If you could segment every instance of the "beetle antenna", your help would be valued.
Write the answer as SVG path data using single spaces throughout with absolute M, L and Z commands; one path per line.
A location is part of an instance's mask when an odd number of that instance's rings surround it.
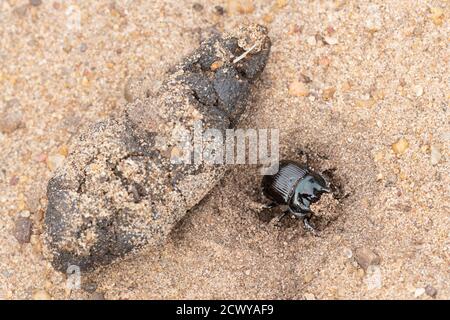
M 278 218 L 277 221 L 278 223 L 287 215 L 288 211 L 284 211 Z
M 233 64 L 234 64 L 241 60 L 245 58 L 249 52 L 253 50 L 256 46 L 256 42 L 254 45 L 249 48 L 249 49 L 239 56 L 233 60 Z
M 324 193 L 330 193 L 333 191 L 329 188 L 323 188 L 320 190 Z

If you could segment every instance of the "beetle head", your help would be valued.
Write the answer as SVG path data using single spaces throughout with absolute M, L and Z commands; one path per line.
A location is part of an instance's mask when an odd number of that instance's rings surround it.
M 309 208 L 309 204 L 314 203 L 320 200 L 322 193 L 330 193 L 331 191 L 327 186 L 325 179 L 320 175 L 313 172 L 309 172 L 298 184 L 295 191 L 295 196 L 297 197 L 297 201 L 304 204 Z

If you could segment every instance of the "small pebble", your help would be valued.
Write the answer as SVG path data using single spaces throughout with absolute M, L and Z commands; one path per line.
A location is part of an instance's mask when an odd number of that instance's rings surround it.
M 0 109 L 0 131 L 4 133 L 11 133 L 21 127 L 23 123 L 23 114 L 21 110 L 21 106 L 19 100 L 15 99 L 7 101 L 5 107 Z
M 30 211 L 35 212 L 39 210 L 41 206 L 40 201 L 41 198 L 44 194 L 44 192 L 40 187 L 36 186 L 36 187 L 31 189 L 26 192 L 25 193 L 25 200 L 26 206 Z
M 90 82 L 88 78 L 85 76 L 83 76 L 81 82 L 82 86 L 87 87 L 91 86 L 90 85 Z
M 328 26 L 326 30 L 326 31 L 328 35 L 333 35 L 331 34 L 335 33 L 335 30 L 332 26 Z
M 29 218 L 31 215 L 30 211 L 25 210 L 23 211 L 22 211 L 18 214 L 22 217 L 25 218 Z
M 63 162 L 64 162 L 65 158 L 63 155 L 59 154 L 52 154 L 54 155 L 49 155 L 47 159 L 47 165 L 50 170 L 53 171 L 62 166 Z
M 267 13 L 269 14 L 264 15 L 263 20 L 266 24 L 270 24 L 272 21 L 273 23 L 274 17 L 272 13 Z
M 97 284 L 93 282 L 87 282 L 82 284 L 82 289 L 87 292 L 90 293 L 95 293 L 97 288 Z
M 330 37 L 326 36 L 325 38 L 324 36 L 324 40 L 326 44 L 331 45 L 335 45 L 339 42 L 338 41 L 336 37 Z
M 18 16 L 18 17 L 23 18 L 26 16 L 28 8 L 28 5 L 26 4 L 22 4 L 24 5 L 17 6 L 13 9 L 13 13 Z
M 42 209 L 40 209 L 34 212 L 34 216 L 35 220 L 39 222 L 43 220 L 44 216 L 44 210 Z
M 276 0 L 276 4 L 279 9 L 280 9 L 286 6 L 288 2 L 288 0 Z
M 400 155 L 404 154 L 409 147 L 409 143 L 405 138 L 401 138 L 391 146 L 395 154 Z
M 51 298 L 51 297 L 47 291 L 43 290 L 38 290 L 33 293 L 32 298 L 34 300 L 50 300 Z
M 29 0 L 29 3 L 33 6 L 40 6 L 42 4 L 42 0 Z
M 351 90 L 352 86 L 350 82 L 349 81 L 345 81 L 342 85 L 341 88 L 342 92 L 347 92 Z
M 228 9 L 227 11 L 232 14 L 237 14 L 235 13 L 244 14 L 249 14 L 253 12 L 255 8 L 253 2 L 253 0 L 229 0 L 228 3 Z
M 133 102 L 136 97 L 136 95 L 133 89 L 133 82 L 131 78 L 127 80 L 124 87 L 124 97 L 127 102 Z
M 306 39 L 307 44 L 311 46 L 315 46 L 317 43 L 316 38 L 313 36 L 311 36 Z
M 290 35 L 297 34 L 302 32 L 303 28 L 297 24 L 291 24 L 289 28 L 288 34 Z
M 53 2 L 52 7 L 56 10 L 60 10 L 61 8 L 61 4 L 58 2 Z
M 198 12 L 202 11 L 204 7 L 199 3 L 194 3 L 193 5 L 193 9 Z
M 307 272 L 304 276 L 304 282 L 307 283 L 311 282 L 314 278 L 314 274 L 311 272 Z
M 301 73 L 300 72 L 299 79 L 300 81 L 304 83 L 310 83 L 312 82 L 311 78 Z
M 417 86 L 414 86 L 414 92 L 417 97 L 418 97 L 422 96 L 423 92 L 423 87 L 419 85 L 415 85 Z
M 353 254 L 352 250 L 348 248 L 345 248 L 343 251 L 344 256 L 349 259 L 352 258 Z
M 319 43 L 326 44 L 324 37 L 319 33 L 318 32 L 315 36 L 316 43 Z
M 365 273 L 363 269 L 359 268 L 356 271 L 356 273 L 357 277 L 361 280 L 363 280 L 365 276 Z M 355 266 L 356 268 L 356 265 Z
M 183 156 L 183 150 L 180 148 L 176 146 L 175 146 L 171 149 L 170 158 L 173 161 L 180 161 Z
M 69 152 L 68 146 L 66 145 L 61 145 L 58 150 L 58 152 L 59 154 L 65 156 L 63 157 L 67 157 Z
M 374 156 L 374 160 L 375 162 L 379 162 L 383 160 L 384 156 L 384 153 L 381 151 L 377 151 L 379 152 L 376 152 Z
M 309 90 L 305 84 L 297 80 L 290 84 L 288 91 L 290 95 L 300 97 L 304 97 L 309 95 Z
M 62 47 L 63 51 L 66 53 L 70 53 L 72 49 L 72 45 L 66 41 L 65 41 L 63 46 Z
M 368 13 L 366 17 L 365 18 L 365 25 L 369 32 L 373 33 L 379 31 L 382 27 L 382 16 L 381 11 L 379 5 L 373 4 L 371 4 L 368 8 Z
M 14 235 L 17 240 L 20 244 L 29 243 L 30 241 L 32 229 L 32 222 L 30 218 L 28 217 L 23 217 L 19 215 L 16 219 L 15 224 Z
M 442 156 L 440 151 L 437 147 L 432 145 L 431 147 L 430 154 L 430 160 L 432 165 L 437 165 L 440 161 Z
M 414 296 L 417 298 L 424 294 L 425 293 L 425 289 L 423 288 L 417 288 L 414 293 Z
M 213 62 L 210 67 L 211 71 L 214 71 L 218 69 L 223 66 L 223 62 L 219 60 L 218 60 L 214 62 Z
M 318 64 L 324 67 L 328 67 L 329 66 L 331 62 L 330 58 L 326 57 L 328 56 L 322 56 L 324 57 L 320 57 L 317 61 Z
M 35 235 L 32 235 L 30 239 L 30 242 L 32 246 L 33 252 L 37 255 L 41 255 L 42 253 L 42 244 L 40 239 L 39 236 Z
M 9 278 L 14 275 L 14 271 L 6 270 L 2 271 L 1 273 L 4 277 Z
M 86 53 L 87 48 L 87 44 L 85 43 L 81 43 L 79 48 L 80 52 L 84 53 L 85 51 Z
M 367 98 L 369 99 L 356 99 L 355 101 L 355 105 L 359 108 L 371 108 L 376 103 L 375 99 L 371 98 Z
M 433 22 L 436 26 L 440 26 L 443 24 L 444 18 L 444 12 L 442 8 L 436 7 L 432 7 L 431 9 L 430 7 L 431 14 L 431 18 Z
M 222 6 L 218 6 L 218 5 L 214 7 L 214 12 L 217 16 L 218 15 L 222 16 L 225 12 L 224 8 Z
M 40 153 L 36 155 L 33 158 L 33 160 L 39 163 L 42 162 L 46 162 L 47 158 L 47 155 L 44 153 Z
M 95 292 L 89 295 L 89 300 L 106 300 L 104 294 L 100 292 Z
M 367 247 L 364 247 L 356 249 L 355 254 L 355 258 L 358 264 L 365 270 L 367 270 L 370 266 L 375 265 L 379 265 L 381 261 L 380 257 L 373 251 Z
M 369 290 L 380 289 L 382 286 L 382 275 L 380 267 L 375 265 L 371 265 L 367 268 L 366 272 L 366 276 L 364 280 L 365 284 L 366 283 L 368 291 Z
M 12 176 L 9 182 L 10 186 L 14 186 L 18 184 L 19 180 L 19 177 L 15 175 L 13 176 Z
M 322 97 L 325 101 L 328 101 L 332 99 L 333 98 L 337 88 L 331 87 L 323 90 Z
M 425 293 L 429 296 L 433 298 L 435 298 L 436 297 L 438 292 L 437 293 L 437 289 L 430 285 L 427 285 L 425 288 Z
M 378 101 L 384 99 L 385 95 L 385 93 L 383 89 L 375 89 L 370 92 L 370 96 L 375 100 L 373 101 Z
M 315 296 L 313 295 L 315 294 L 309 293 L 305 293 L 304 295 L 304 299 L 307 300 L 316 300 Z

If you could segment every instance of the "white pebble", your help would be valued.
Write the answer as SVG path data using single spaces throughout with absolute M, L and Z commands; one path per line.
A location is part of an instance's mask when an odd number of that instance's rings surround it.
M 425 289 L 423 288 L 417 288 L 414 293 L 414 296 L 417 298 L 424 294 L 425 293 Z
M 370 265 L 372 266 L 369 266 L 366 272 L 366 275 L 365 282 L 367 286 L 368 290 L 372 290 L 381 288 L 382 284 L 382 276 L 380 267 L 378 266 Z
M 309 293 L 305 293 L 304 296 L 305 300 L 316 300 L 315 296 L 313 295 L 315 294 Z
M 62 166 L 64 162 L 65 158 L 63 155 L 57 154 L 52 155 L 48 156 L 47 161 L 47 165 L 50 170 L 53 171 Z
M 382 16 L 379 5 L 372 4 L 368 6 L 367 11 L 367 15 L 365 18 L 365 22 L 366 28 L 370 31 L 379 31 L 382 27 Z
M 335 37 L 324 37 L 325 42 L 330 45 L 336 45 L 338 42 L 337 38 Z
M 311 46 L 314 46 L 318 43 L 317 42 L 314 36 L 311 36 L 306 39 L 307 44 Z
M 424 91 L 423 92 L 423 87 L 419 85 L 415 85 L 417 86 L 414 86 L 414 92 L 417 97 L 423 96 L 422 95 Z
M 450 132 L 446 132 L 441 135 L 443 140 L 450 141 Z
M 348 248 L 345 248 L 343 251 L 345 257 L 349 259 L 352 258 L 353 254 L 352 250 Z
M 51 300 L 51 296 L 44 290 L 39 290 L 34 293 L 33 292 L 32 299 L 35 300 Z
M 24 218 L 29 218 L 31 214 L 30 211 L 25 210 L 20 212 L 20 216 Z
M 440 161 L 442 156 L 440 150 L 435 146 L 431 146 L 430 160 L 432 165 L 437 165 Z

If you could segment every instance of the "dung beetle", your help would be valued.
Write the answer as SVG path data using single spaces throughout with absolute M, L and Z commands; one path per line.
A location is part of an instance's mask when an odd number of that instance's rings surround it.
M 321 175 L 310 170 L 307 165 L 303 165 L 291 160 L 282 160 L 279 165 L 279 169 L 277 173 L 272 175 L 265 175 L 262 180 L 263 195 L 272 201 L 266 208 L 271 208 L 282 205 L 287 205 L 288 208 L 279 219 L 280 220 L 289 212 L 297 217 L 302 219 L 306 229 L 316 233 L 314 228 L 309 221 L 313 214 L 310 205 L 320 200 L 322 194 L 332 192 L 328 186 L 326 181 Z

